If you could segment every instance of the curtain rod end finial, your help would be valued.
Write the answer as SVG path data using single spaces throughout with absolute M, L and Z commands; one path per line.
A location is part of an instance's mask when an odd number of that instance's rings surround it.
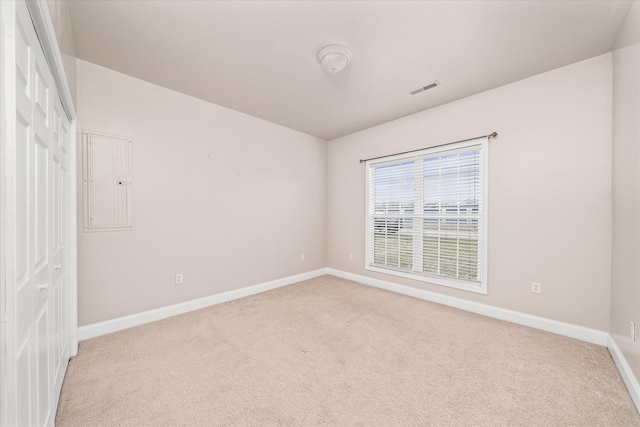
M 492 138 L 497 137 L 498 133 L 497 135 L 497 132 L 494 132 L 490 134 L 489 137 Z

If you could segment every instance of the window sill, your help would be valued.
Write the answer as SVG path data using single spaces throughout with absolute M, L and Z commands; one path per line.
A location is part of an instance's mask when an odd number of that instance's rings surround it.
M 371 266 L 367 264 L 364 268 L 367 270 L 390 275 L 397 276 L 410 279 L 447 287 L 487 295 L 487 288 L 486 279 L 479 283 L 435 276 L 431 276 L 379 267 Z

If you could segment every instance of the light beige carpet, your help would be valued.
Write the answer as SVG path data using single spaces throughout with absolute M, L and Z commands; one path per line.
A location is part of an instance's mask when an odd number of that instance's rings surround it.
M 373 288 L 328 275 L 312 280 L 79 343 L 79 353 L 70 363 L 62 391 L 56 421 L 57 426 L 521 426 L 640 426 L 640 418 L 606 348 Z

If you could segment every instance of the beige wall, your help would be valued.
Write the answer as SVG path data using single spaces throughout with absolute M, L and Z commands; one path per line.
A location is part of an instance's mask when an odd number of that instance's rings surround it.
M 640 379 L 640 135 L 640 4 L 636 1 L 632 6 L 613 53 L 613 223 L 612 266 L 611 311 L 611 334 L 622 351 L 638 379 Z M 633 342 L 630 336 L 630 321 L 634 321 L 638 327 L 637 340 Z
M 79 325 L 85 325 L 326 267 L 325 223 L 326 193 L 326 141 L 145 82 L 78 59 L 78 127 L 133 137 L 133 183 L 132 210 L 133 232 L 84 233 L 79 227 Z M 184 274 L 184 285 L 174 285 L 175 273 Z M 305 261 L 300 261 L 300 253 L 305 253 Z
M 77 107 L 76 70 L 76 55 L 75 46 L 70 17 L 68 7 L 67 0 L 48 0 L 47 2 L 58 44 L 61 54 L 67 80 L 70 90 L 73 103 Z
M 609 331 L 611 221 L 611 53 L 597 57 L 356 133 L 329 142 L 327 244 L 329 267 L 346 271 L 601 330 Z M 365 222 L 365 169 L 358 159 L 389 154 L 487 134 L 496 130 L 500 136 L 489 144 L 489 282 L 486 296 L 364 270 Z M 542 294 L 531 293 L 531 281 L 542 282 Z M 443 75 L 439 90 L 446 90 L 446 79 Z M 353 253 L 353 261 L 348 261 L 348 253 Z

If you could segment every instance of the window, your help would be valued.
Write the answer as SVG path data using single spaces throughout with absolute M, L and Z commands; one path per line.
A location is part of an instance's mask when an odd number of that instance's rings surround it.
M 484 138 L 373 160 L 367 162 L 367 244 L 366 269 L 480 293 L 487 293 L 487 271 L 486 267 L 487 245 L 487 152 L 488 138 Z

